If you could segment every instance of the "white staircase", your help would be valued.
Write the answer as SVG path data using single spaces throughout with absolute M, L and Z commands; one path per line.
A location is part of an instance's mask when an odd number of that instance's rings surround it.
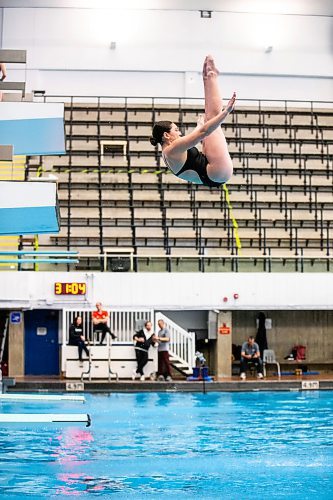
M 195 364 L 195 336 L 194 332 L 188 332 L 162 313 L 157 312 L 155 316 L 156 325 L 155 332 L 158 332 L 157 322 L 161 319 L 165 322 L 170 334 L 170 343 L 169 352 L 171 364 L 183 373 L 190 376 L 193 372 L 193 367 Z

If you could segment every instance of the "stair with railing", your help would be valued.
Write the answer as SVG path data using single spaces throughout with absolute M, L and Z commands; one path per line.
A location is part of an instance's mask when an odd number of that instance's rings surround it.
M 170 344 L 169 351 L 170 361 L 173 367 L 185 375 L 191 375 L 193 372 L 193 367 L 195 363 L 195 332 L 188 332 L 162 313 L 158 312 L 155 315 L 156 324 L 159 320 L 163 320 L 170 334 Z

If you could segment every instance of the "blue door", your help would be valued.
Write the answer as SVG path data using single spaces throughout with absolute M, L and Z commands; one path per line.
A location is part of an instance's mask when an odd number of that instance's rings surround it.
M 58 311 L 46 310 L 34 310 L 30 311 L 26 311 L 24 316 L 25 332 L 25 375 L 59 375 L 59 354 L 58 331 L 58 321 L 59 315 Z

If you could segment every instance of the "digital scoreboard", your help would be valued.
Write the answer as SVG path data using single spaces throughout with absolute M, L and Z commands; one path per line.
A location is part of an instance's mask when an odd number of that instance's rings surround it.
M 74 282 L 68 283 L 56 282 L 54 287 L 54 291 L 55 295 L 85 295 L 87 291 L 87 288 L 86 283 L 80 283 Z

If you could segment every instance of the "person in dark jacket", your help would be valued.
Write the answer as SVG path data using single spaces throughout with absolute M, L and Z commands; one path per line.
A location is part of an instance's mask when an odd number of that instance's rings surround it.
M 266 330 L 266 317 L 264 313 L 260 312 L 257 317 L 258 323 L 258 327 L 257 334 L 255 340 L 259 347 L 261 358 L 263 358 L 263 351 L 267 349 L 268 349 L 267 337 Z
M 85 339 L 83 333 L 82 321 L 82 317 L 79 316 L 74 318 L 74 320 L 69 330 L 69 345 L 73 345 L 78 346 L 79 361 L 81 362 L 83 361 L 82 356 L 83 350 L 89 358 L 89 351 L 85 343 Z
M 156 335 L 152 332 L 152 323 L 149 321 L 145 321 L 144 328 L 135 333 L 133 337 L 137 363 L 137 368 L 133 372 L 132 379 L 135 380 L 136 376 L 139 375 L 142 382 L 145 378 L 143 370 L 148 361 L 148 352 L 149 348 L 153 343 L 157 348 L 158 346 Z

